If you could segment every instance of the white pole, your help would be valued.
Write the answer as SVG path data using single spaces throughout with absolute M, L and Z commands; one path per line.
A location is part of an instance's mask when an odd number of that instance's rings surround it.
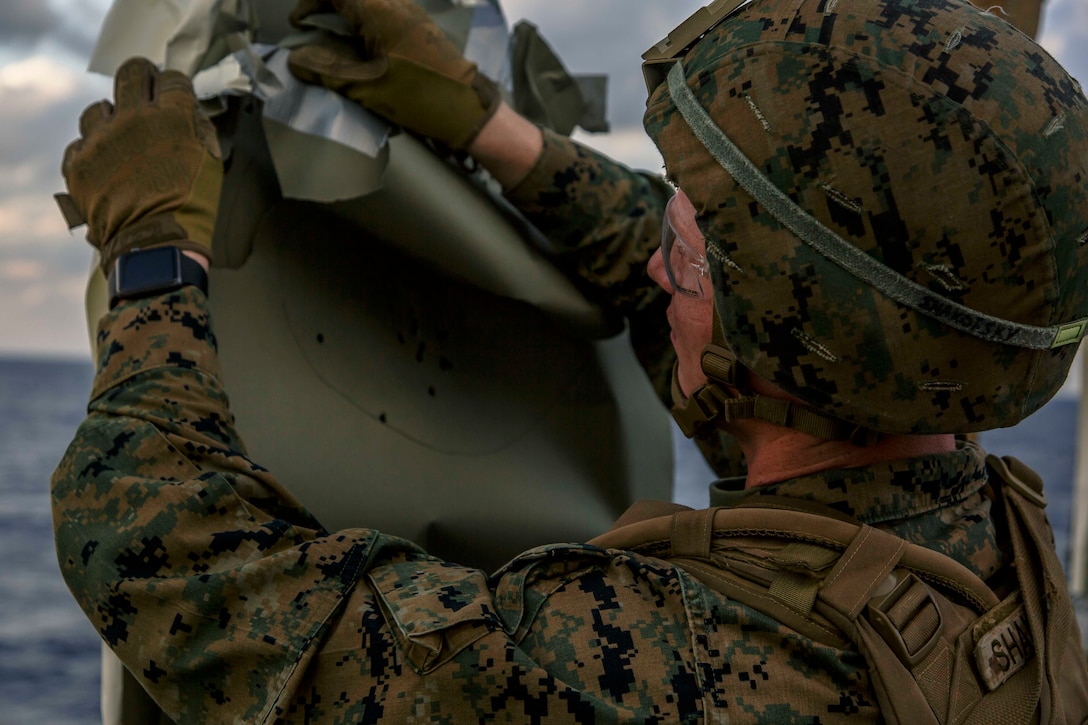
M 1088 389 L 1085 385 L 1088 381 L 1088 355 L 1081 354 L 1082 375 L 1076 439 L 1073 511 L 1070 538 L 1071 544 L 1070 571 L 1072 592 L 1076 595 L 1083 597 L 1088 596 Z

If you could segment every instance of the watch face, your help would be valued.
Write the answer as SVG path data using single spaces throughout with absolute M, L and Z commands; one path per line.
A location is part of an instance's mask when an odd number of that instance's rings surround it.
M 160 291 L 164 292 L 179 288 L 183 284 L 180 261 L 180 253 L 176 248 L 165 247 L 138 251 L 120 257 L 117 262 L 116 273 L 116 290 L 121 297 L 137 297 Z
M 177 257 L 177 250 L 171 247 L 141 250 L 118 259 L 118 289 L 125 295 L 137 296 L 142 293 L 182 286 L 182 269 Z
M 207 274 L 200 263 L 187 257 L 177 247 L 161 247 L 147 250 L 135 250 L 118 258 L 108 277 L 111 309 L 123 299 L 137 299 L 172 292 L 188 285 L 194 285 L 207 294 Z

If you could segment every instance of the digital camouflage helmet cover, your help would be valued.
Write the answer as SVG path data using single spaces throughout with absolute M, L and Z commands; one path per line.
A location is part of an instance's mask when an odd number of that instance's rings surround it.
M 693 202 L 711 261 L 715 306 L 724 342 L 743 366 L 838 420 L 882 433 L 961 433 L 1014 425 L 1052 398 L 1067 375 L 1088 317 L 1085 256 L 1088 252 L 1088 106 L 1079 85 L 1037 44 L 999 17 L 957 0 L 756 0 L 744 5 L 730 0 L 701 11 L 708 22 L 686 38 L 672 36 L 649 52 L 647 129 L 664 156 L 669 175 Z

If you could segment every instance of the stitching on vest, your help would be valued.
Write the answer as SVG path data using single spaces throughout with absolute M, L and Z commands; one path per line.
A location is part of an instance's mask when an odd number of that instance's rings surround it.
M 941 659 L 939 656 L 934 656 L 931 654 L 928 658 L 929 662 L 918 670 L 918 674 L 915 679 L 920 680 L 934 667 L 938 665 Z M 953 650 L 944 639 L 942 636 L 934 647 L 947 655 L 955 654 Z
M 670 555 L 676 554 L 675 547 L 675 542 L 677 538 L 679 527 L 678 517 L 674 514 L 671 521 L 670 530 L 669 545 L 668 550 Z
M 894 554 L 881 570 L 881 573 L 877 580 L 882 580 L 888 576 L 896 567 L 901 558 L 907 544 L 906 540 L 900 539 Z M 853 620 L 860 616 L 861 611 L 866 605 L 871 597 L 867 597 L 858 601 L 858 602 L 850 611 L 850 618 Z
M 824 632 L 838 639 L 849 639 L 844 632 L 827 627 L 807 617 L 804 617 L 807 623 L 812 625 Z M 788 609 L 791 609 L 770 595 L 764 594 L 759 591 L 754 591 L 750 589 L 745 589 L 745 593 L 754 597 Z M 711 572 L 700 570 L 701 573 L 710 578 L 724 583 L 740 587 L 734 582 L 732 582 L 718 574 Z M 684 570 L 688 575 L 697 579 L 692 573 Z M 678 568 L 683 570 L 679 565 L 673 564 Z M 725 596 L 729 596 L 722 593 Z
M 864 531 L 863 537 L 858 543 L 854 551 L 838 571 L 830 579 L 826 580 L 825 587 L 830 587 L 848 567 L 853 558 L 858 554 L 873 531 L 873 528 L 869 527 Z

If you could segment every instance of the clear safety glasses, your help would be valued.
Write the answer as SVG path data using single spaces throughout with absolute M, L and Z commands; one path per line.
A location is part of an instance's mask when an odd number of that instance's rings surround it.
M 703 299 L 709 286 L 709 266 L 705 256 L 690 246 L 678 232 L 672 222 L 671 213 L 676 197 L 675 194 L 666 204 L 662 230 L 661 252 L 667 278 L 677 294 L 693 299 Z

